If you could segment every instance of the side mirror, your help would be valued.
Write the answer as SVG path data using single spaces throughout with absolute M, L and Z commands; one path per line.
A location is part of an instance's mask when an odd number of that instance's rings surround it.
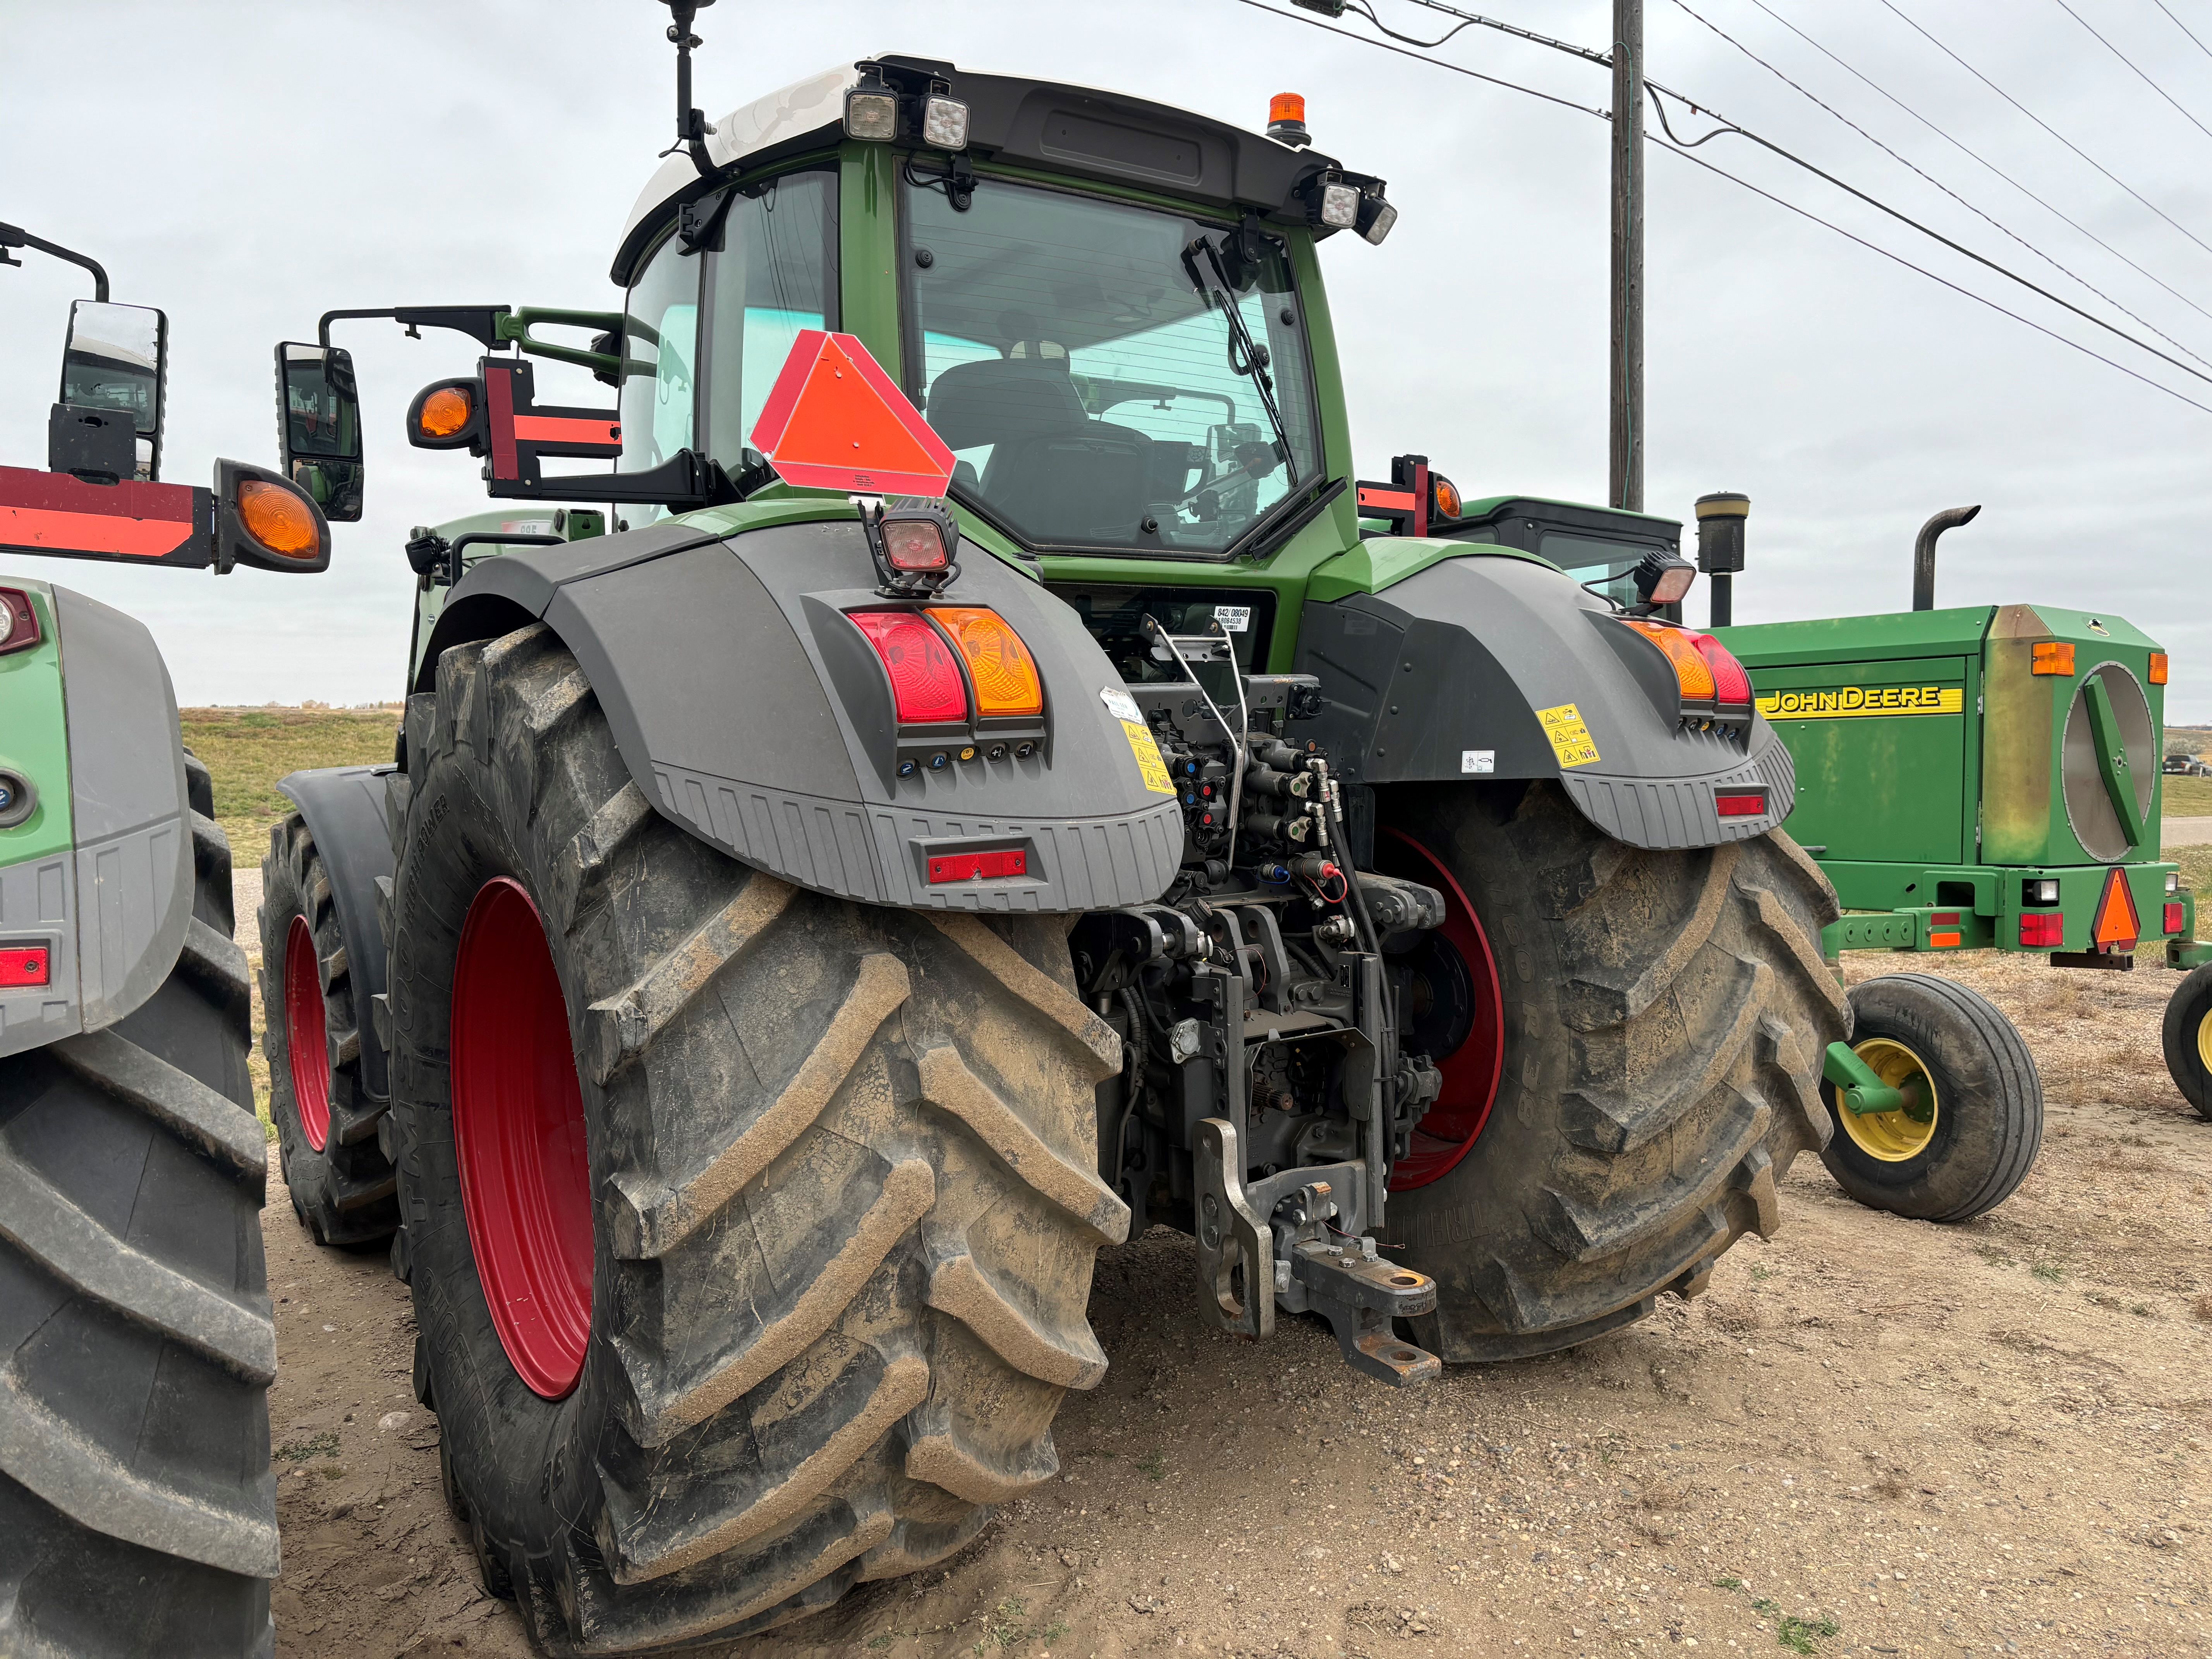
M 343 349 L 285 342 L 275 349 L 283 474 L 307 494 L 329 521 L 356 522 L 362 516 L 365 476 L 357 386 L 349 354 Z
M 104 451 L 89 470 L 148 482 L 158 480 L 166 394 L 166 314 L 155 308 L 79 300 L 73 304 L 64 356 L 59 403 L 50 427 L 50 445 L 58 444 L 63 432 L 73 433 L 80 441 L 100 428 L 129 423 L 132 465 L 124 471 L 120 442 Z M 50 471 L 84 471 L 89 457 L 71 442 L 69 454 L 50 455 Z

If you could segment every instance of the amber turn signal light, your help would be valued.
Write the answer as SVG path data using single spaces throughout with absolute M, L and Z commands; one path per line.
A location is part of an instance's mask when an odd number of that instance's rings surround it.
M 321 537 L 313 513 L 303 498 L 276 485 L 248 477 L 239 483 L 236 501 L 240 521 L 248 534 L 269 551 L 289 558 L 313 558 L 319 553 Z
M 416 415 L 416 425 L 422 436 L 436 439 L 451 438 L 462 431 L 468 424 L 473 411 L 472 400 L 462 388 L 447 385 L 428 392 Z
M 2070 641 L 2038 641 L 2033 646 L 2032 674 L 2039 676 L 2072 676 L 2075 672 L 2075 647 Z
M 1622 624 L 1645 636 L 1661 651 L 1674 671 L 1682 702 L 1711 704 L 1717 699 L 1714 671 L 1689 635 L 1681 629 L 1639 619 L 1619 618 Z
M 2148 677 L 2150 684 L 2156 685 L 2166 685 L 2169 681 L 2169 663 L 2167 654 L 2163 652 L 2151 652 L 2148 657 Z
M 1041 680 L 1033 658 L 1014 629 L 994 611 L 984 607 L 933 607 L 928 614 L 954 642 L 966 665 L 975 692 L 978 714 L 982 717 L 1036 717 L 1044 712 Z

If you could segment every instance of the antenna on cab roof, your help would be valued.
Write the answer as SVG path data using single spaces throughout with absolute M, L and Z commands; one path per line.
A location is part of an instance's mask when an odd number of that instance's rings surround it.
M 690 51 L 702 44 L 701 39 L 690 32 L 696 13 L 713 4 L 715 0 L 663 0 L 673 15 L 666 36 L 677 46 L 677 143 L 659 154 L 665 157 L 680 148 L 687 149 L 702 177 L 714 170 L 704 142 L 708 127 L 702 111 L 692 106 Z

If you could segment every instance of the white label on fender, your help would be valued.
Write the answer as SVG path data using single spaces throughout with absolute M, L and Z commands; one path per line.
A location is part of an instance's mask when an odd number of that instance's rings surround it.
M 1462 774 L 1493 774 L 1495 769 L 1494 750 L 1467 750 L 1462 751 Z
M 1133 699 L 1123 690 L 1118 687 L 1103 687 L 1099 695 L 1105 708 L 1118 720 L 1141 724 L 1143 718 Z
M 1251 607 L 1224 605 L 1216 605 L 1212 615 L 1226 632 L 1239 633 L 1248 631 L 1251 615 Z

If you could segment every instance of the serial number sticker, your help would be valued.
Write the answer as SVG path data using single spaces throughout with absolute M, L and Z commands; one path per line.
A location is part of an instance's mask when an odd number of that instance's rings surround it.
M 1224 605 L 1217 605 L 1212 611 L 1214 617 L 1226 632 L 1242 633 L 1249 630 L 1252 607 Z
M 1463 750 L 1461 754 L 1462 774 L 1493 774 L 1495 770 L 1495 755 L 1492 750 Z
M 1538 711 L 1538 717 L 1560 768 L 1565 769 L 1598 763 L 1601 757 L 1576 704 L 1571 703 Z
M 1099 694 L 1103 703 L 1110 714 L 1123 722 L 1140 721 L 1142 717 L 1134 699 L 1122 688 L 1109 686 L 1102 688 Z
M 1176 792 L 1166 767 L 1150 729 L 1139 720 L 1122 720 L 1121 723 L 1137 763 L 1143 782 L 1149 792 L 1173 797 Z

